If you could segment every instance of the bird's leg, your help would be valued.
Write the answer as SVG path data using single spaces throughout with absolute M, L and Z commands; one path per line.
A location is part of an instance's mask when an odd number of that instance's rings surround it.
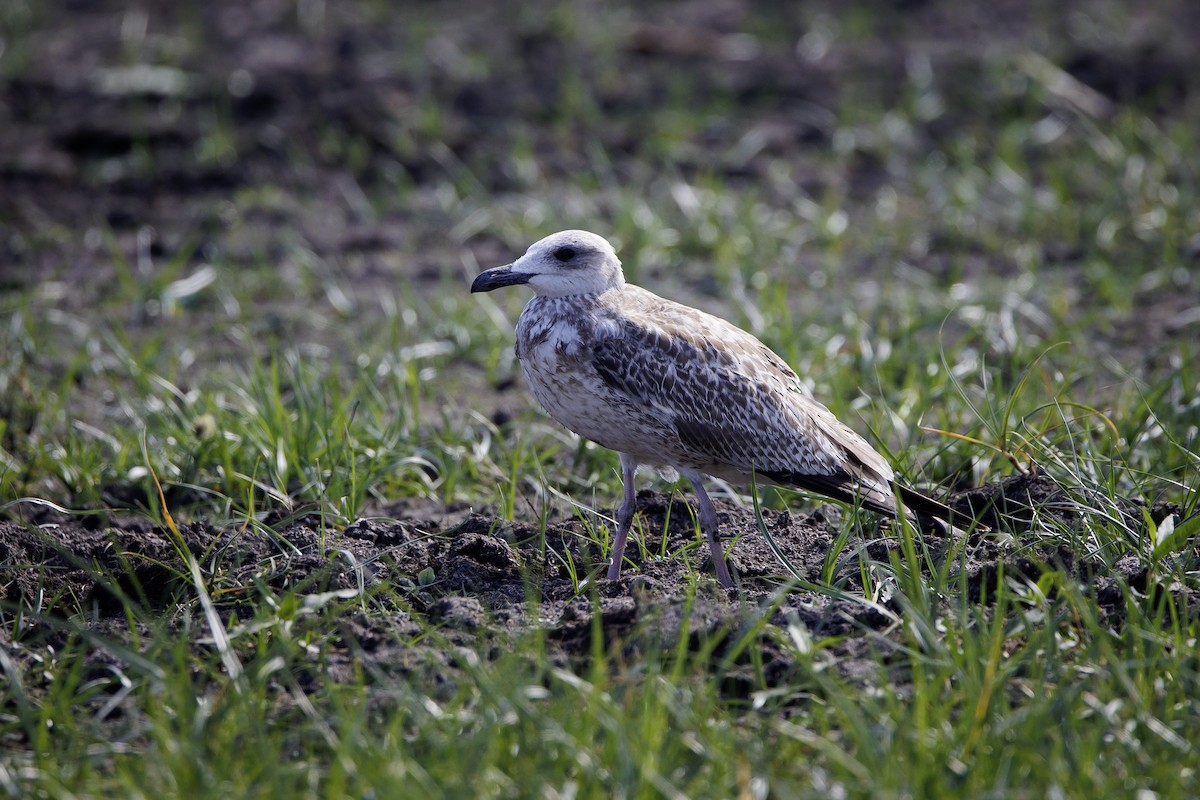
M 623 500 L 617 511 L 617 519 L 618 527 L 612 550 L 612 559 L 607 575 L 608 580 L 617 580 L 620 576 L 623 555 L 632 521 L 636 510 L 636 497 L 635 480 L 637 461 L 631 456 L 620 452 L 623 487 Z
M 716 510 L 703 485 L 703 479 L 699 472 L 685 472 L 681 471 L 689 480 L 696 494 L 699 507 L 699 522 L 709 544 L 711 557 L 716 575 L 722 586 L 728 588 L 734 585 L 729 573 L 719 535 L 719 524 Z

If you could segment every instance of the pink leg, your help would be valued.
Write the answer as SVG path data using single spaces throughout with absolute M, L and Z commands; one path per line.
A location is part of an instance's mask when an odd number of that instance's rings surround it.
M 696 494 L 699 507 L 699 522 L 709 544 L 711 557 L 716 575 L 721 585 L 728 588 L 734 585 L 725 561 L 723 549 L 719 537 L 719 524 L 716 510 L 704 488 L 702 475 L 698 472 L 680 470 L 681 474 L 688 478 Z
M 606 576 L 610 580 L 617 580 L 620 576 L 623 556 L 636 506 L 635 478 L 637 463 L 632 456 L 620 452 L 623 486 L 623 501 L 617 511 L 617 519 L 618 527 L 612 550 L 612 560 Z

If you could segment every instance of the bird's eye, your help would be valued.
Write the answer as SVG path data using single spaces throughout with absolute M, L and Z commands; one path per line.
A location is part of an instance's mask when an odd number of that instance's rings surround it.
M 559 247 L 553 254 L 555 258 L 561 262 L 567 262 L 574 258 L 575 254 L 575 249 L 568 247 Z

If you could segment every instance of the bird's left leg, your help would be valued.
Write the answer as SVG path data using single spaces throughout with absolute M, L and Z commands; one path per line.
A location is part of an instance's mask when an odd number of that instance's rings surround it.
M 719 524 L 716 510 L 703 485 L 703 478 L 700 472 L 679 470 L 688 479 L 696 494 L 699 507 L 699 522 L 709 544 L 711 557 L 718 581 L 725 587 L 732 587 L 733 583 L 725 561 L 723 548 L 719 536 Z
M 617 531 L 612 550 L 612 560 L 606 576 L 610 580 L 617 580 L 620 576 L 622 560 L 636 506 L 636 494 L 635 481 L 637 462 L 633 457 L 624 453 L 619 453 L 622 472 L 623 490 L 623 501 L 617 511 Z

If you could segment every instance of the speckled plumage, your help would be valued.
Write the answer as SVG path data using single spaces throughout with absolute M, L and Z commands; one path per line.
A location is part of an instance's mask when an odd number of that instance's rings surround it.
M 626 499 L 618 513 L 618 534 L 609 577 L 617 577 L 633 507 L 633 475 L 638 463 L 673 468 L 691 480 L 701 506 L 701 523 L 712 546 L 714 565 L 723 584 L 730 583 L 716 535 L 716 514 L 702 486 L 703 473 L 745 483 L 753 476 L 821 493 L 886 514 L 897 513 L 892 468 L 869 444 L 810 396 L 792 369 L 757 338 L 726 321 L 625 282 L 615 253 L 603 238 L 583 231 L 564 231 L 535 243 L 518 262 L 480 274 L 471 290 L 486 291 L 508 284 L 529 283 L 537 292 L 518 319 L 516 352 L 535 398 L 552 417 L 571 430 L 621 454 Z M 900 488 L 905 505 L 914 511 L 946 519 L 950 509 L 909 489 Z

